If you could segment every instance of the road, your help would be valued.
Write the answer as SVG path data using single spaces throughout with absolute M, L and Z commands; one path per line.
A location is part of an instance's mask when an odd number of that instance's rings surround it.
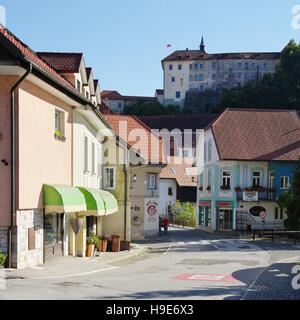
M 157 243 L 147 243 L 149 248 L 146 253 L 140 256 L 112 263 L 102 272 L 98 272 L 59 278 L 31 279 L 15 279 L 7 280 L 7 290 L 0 290 L 0 299 L 163 299 L 196 300 L 201 299 L 212 300 L 269 299 L 300 299 L 300 290 L 295 290 L 290 286 L 293 278 L 292 270 L 296 263 L 286 260 L 300 255 L 300 249 L 290 244 L 273 244 L 269 242 L 256 242 L 232 239 L 223 236 L 206 234 L 194 230 L 172 229 L 167 240 Z

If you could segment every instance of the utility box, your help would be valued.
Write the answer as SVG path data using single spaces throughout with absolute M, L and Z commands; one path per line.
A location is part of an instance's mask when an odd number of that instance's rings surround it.
M 112 252 L 120 252 L 121 243 L 120 236 L 121 235 L 113 235 L 112 238 Z

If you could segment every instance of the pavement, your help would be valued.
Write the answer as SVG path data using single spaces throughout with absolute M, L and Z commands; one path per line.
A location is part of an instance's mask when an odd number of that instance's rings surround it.
M 168 236 L 163 238 L 151 239 L 135 245 L 134 251 L 115 254 L 108 253 L 101 257 L 93 259 L 67 258 L 56 259 L 34 269 L 11 271 L 7 273 L 6 290 L 0 290 L 0 299 L 26 300 L 43 299 L 57 300 L 64 299 L 80 299 L 97 300 L 122 299 L 137 300 L 151 299 L 186 300 L 273 300 L 286 299 L 293 300 L 300 299 L 300 291 L 293 284 L 297 283 L 297 275 L 292 273 L 300 258 L 300 248 L 289 243 L 273 243 L 269 241 L 252 241 L 248 239 L 239 239 L 217 234 L 210 234 L 189 229 L 175 228 L 170 228 Z

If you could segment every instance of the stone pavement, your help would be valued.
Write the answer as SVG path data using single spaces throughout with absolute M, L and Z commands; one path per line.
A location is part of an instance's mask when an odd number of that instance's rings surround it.
M 300 289 L 293 288 L 292 284 L 293 278 L 297 275 L 292 273 L 293 268 L 298 265 L 300 265 L 300 257 L 296 258 L 288 259 L 284 261 L 271 264 L 270 266 L 263 270 L 256 280 L 248 289 L 248 290 L 242 299 L 246 300 L 300 300 Z M 298 284 L 300 285 L 300 280 L 298 280 Z M 298 275 L 300 271 L 300 266 L 299 268 Z
M 52 258 L 44 264 L 36 267 L 16 270 L 17 269 L 6 269 L 5 272 L 7 280 L 20 279 L 43 279 L 60 278 L 73 277 L 91 274 L 113 269 L 112 264 L 119 261 L 133 258 L 146 253 L 148 247 L 138 244 L 131 244 L 131 251 L 124 251 L 116 253 L 112 252 L 100 253 L 96 258 L 89 258 L 71 257 L 71 256 Z

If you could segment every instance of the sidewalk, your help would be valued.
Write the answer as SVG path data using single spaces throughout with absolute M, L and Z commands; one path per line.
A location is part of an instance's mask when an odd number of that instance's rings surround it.
M 7 280 L 14 279 L 39 279 L 62 278 L 72 277 L 101 272 L 107 270 L 117 268 L 111 265 L 116 262 L 138 256 L 146 251 L 147 247 L 137 244 L 132 244 L 131 251 L 124 251 L 117 253 L 111 252 L 107 252 L 103 254 L 99 253 L 99 257 L 91 258 L 70 257 L 72 256 L 52 258 L 44 264 L 36 267 L 18 270 L 14 269 L 6 269 L 5 271 Z

